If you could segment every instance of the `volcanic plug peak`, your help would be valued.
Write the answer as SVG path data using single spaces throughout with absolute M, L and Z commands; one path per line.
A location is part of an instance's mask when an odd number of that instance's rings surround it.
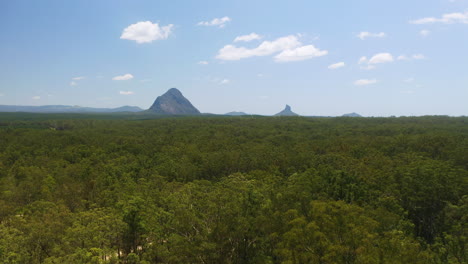
M 155 102 L 153 104 L 150 108 L 149 111 L 160 114 L 173 115 L 195 115 L 200 114 L 200 111 L 191 104 L 189 100 L 185 98 L 179 90 L 175 88 L 171 88 L 164 94 L 156 98 Z

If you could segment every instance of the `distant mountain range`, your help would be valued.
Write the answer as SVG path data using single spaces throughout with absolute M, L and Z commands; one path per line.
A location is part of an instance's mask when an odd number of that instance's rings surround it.
M 26 106 L 4 105 L 0 105 L 0 112 L 21 112 L 44 113 L 107 113 L 130 112 L 139 112 L 144 109 L 134 106 L 124 106 L 116 108 L 96 108 L 76 106 L 60 105 L 31 106 Z
M 122 113 L 126 112 L 131 113 L 135 113 L 139 112 L 147 114 L 170 115 L 201 115 L 200 111 L 195 107 L 191 103 L 187 98 L 185 98 L 179 90 L 175 88 L 172 88 L 162 95 L 157 97 L 152 106 L 147 111 L 135 106 L 124 106 L 116 108 L 96 108 L 76 106 L 60 105 L 30 106 L 0 105 L 0 112 L 20 112 L 43 113 Z M 285 109 L 274 115 L 277 116 L 299 116 L 298 114 L 294 113 L 289 105 L 285 105 Z M 244 112 L 237 112 L 236 111 L 223 114 L 226 116 L 240 116 L 251 115 Z M 361 117 L 361 115 L 354 113 L 347 114 L 344 114 L 343 117 Z

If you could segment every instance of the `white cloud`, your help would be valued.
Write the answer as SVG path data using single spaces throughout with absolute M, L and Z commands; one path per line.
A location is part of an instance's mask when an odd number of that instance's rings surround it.
M 234 39 L 234 42 L 241 42 L 239 41 L 249 42 L 253 40 L 259 40 L 263 37 L 255 33 L 250 33 L 252 34 L 239 36 Z
M 238 60 L 251 57 L 260 56 L 267 56 L 277 53 L 281 53 L 274 57 L 277 62 L 296 61 L 309 59 L 320 56 L 326 55 L 328 51 L 319 50 L 312 45 L 302 46 L 302 43 L 299 41 L 297 36 L 291 35 L 279 38 L 273 41 L 263 41 L 258 47 L 250 49 L 243 47 L 237 47 L 233 45 L 227 45 L 220 49 L 216 58 L 222 60 Z
M 419 33 L 421 36 L 426 37 L 430 35 L 431 31 L 427 30 L 421 30 Z
M 370 59 L 369 58 L 368 64 L 377 64 L 393 62 L 394 60 L 393 56 L 389 53 L 379 53 L 375 55 Z
M 380 64 L 393 62 L 394 60 L 392 54 L 388 53 L 378 53 L 373 56 L 369 59 L 365 56 L 363 56 L 359 59 L 358 64 L 361 65 L 361 69 L 366 70 L 372 70 L 376 68 L 376 64 Z
M 120 81 L 133 79 L 135 77 L 131 74 L 123 74 L 125 75 L 117 76 L 113 77 L 112 80 Z
M 221 28 L 225 27 L 226 23 L 232 20 L 229 17 L 225 16 L 226 17 L 218 18 L 214 18 L 213 20 L 209 21 L 203 21 L 198 23 L 197 25 L 202 26 L 217 26 L 220 28 Z
M 409 58 L 405 55 L 401 55 L 397 57 L 397 60 L 401 60 L 399 61 L 404 60 L 409 60 Z
M 401 61 L 412 60 L 418 60 L 425 59 L 425 56 L 422 54 L 415 54 L 409 57 L 405 55 L 401 55 L 397 57 L 397 60 Z
M 344 67 L 345 67 L 345 63 L 343 62 L 337 62 L 339 63 L 332 64 L 328 66 L 328 69 L 332 69 L 333 70 L 338 69 Z
M 199 61 L 198 64 L 201 65 L 207 65 L 210 63 L 207 61 Z
M 33 96 L 32 99 L 35 100 L 39 100 L 42 98 L 39 96 Z
M 415 79 L 411 77 L 409 78 L 408 78 L 404 80 L 402 81 L 406 83 L 411 83 L 415 81 Z
M 72 80 L 76 80 L 76 81 L 85 79 L 85 77 L 83 76 L 79 76 L 81 77 L 73 77 Z
M 362 65 L 360 69 L 369 70 L 375 69 L 377 64 L 380 64 L 394 62 L 394 58 L 392 54 L 388 53 L 379 53 L 368 59 L 368 58 L 364 56 L 359 59 L 358 64 Z M 401 61 L 414 60 L 418 60 L 425 59 L 425 56 L 422 54 L 415 54 L 410 56 L 402 55 L 396 57 L 396 60 Z
M 372 38 L 370 37 L 377 38 L 382 38 L 386 37 L 386 34 L 383 32 L 377 33 L 365 32 L 361 32 L 356 36 L 362 40 L 365 40 L 367 38 Z
M 458 24 L 456 23 L 464 24 L 468 24 L 468 11 L 464 12 L 466 13 L 453 13 L 443 14 L 442 17 L 438 18 L 434 17 L 428 17 L 410 21 L 411 24 L 432 24 L 436 23 L 451 24 Z
M 283 51 L 274 58 L 278 62 L 284 62 L 301 61 L 323 56 L 327 55 L 329 51 L 323 50 L 321 50 L 317 48 L 313 45 L 305 45 L 307 46 L 302 46 L 295 49 L 288 49 Z
M 265 41 L 261 43 L 257 48 L 250 49 L 243 47 L 237 47 L 233 45 L 227 45 L 222 48 L 218 53 L 217 58 L 223 60 L 238 60 L 251 57 L 258 56 L 265 56 L 285 50 L 289 49 L 293 49 L 300 46 L 302 44 L 295 35 L 289 35 L 291 36 L 282 37 L 277 39 L 273 41 Z
M 171 24 L 165 26 L 161 26 L 157 23 L 153 23 L 150 21 L 143 21 L 145 22 L 140 22 L 131 25 L 125 28 L 120 38 L 121 39 L 133 40 L 140 44 L 143 43 L 149 43 L 158 40 L 167 39 L 172 32 L 173 25 Z
M 132 95 L 135 93 L 132 91 L 120 91 L 119 94 L 122 95 Z
M 70 86 L 76 86 L 79 84 L 77 82 L 73 81 L 71 81 L 70 84 Z
M 366 56 L 363 56 L 359 59 L 358 64 L 364 64 L 368 62 L 368 60 Z
M 361 80 L 356 80 L 354 83 L 354 85 L 359 86 L 369 85 L 377 83 L 377 80 L 375 79 L 359 79 Z
M 220 81 L 221 86 L 222 85 L 230 83 L 230 80 L 228 79 L 224 79 Z

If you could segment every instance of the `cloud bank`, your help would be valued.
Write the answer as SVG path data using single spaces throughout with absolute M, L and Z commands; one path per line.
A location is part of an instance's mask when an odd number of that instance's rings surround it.
M 260 56 L 267 56 L 279 53 L 274 57 L 275 61 L 279 62 L 300 61 L 322 56 L 327 55 L 328 51 L 319 49 L 312 45 L 302 45 L 297 36 L 293 35 L 282 37 L 272 41 L 263 41 L 261 44 L 254 48 L 239 47 L 232 45 L 227 45 L 220 49 L 216 57 L 217 59 L 231 61 Z

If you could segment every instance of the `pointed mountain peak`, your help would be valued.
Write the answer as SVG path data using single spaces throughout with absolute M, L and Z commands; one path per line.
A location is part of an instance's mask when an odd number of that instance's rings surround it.
M 286 105 L 285 109 L 282 111 L 276 114 L 275 116 L 297 116 L 299 115 L 293 112 L 292 111 L 290 106 L 288 105 Z
M 169 94 L 175 95 L 178 96 L 183 96 L 181 92 L 176 88 L 172 88 L 168 90 L 164 95 Z
M 192 105 L 189 100 L 185 98 L 179 90 L 175 88 L 170 88 L 167 92 L 160 96 L 156 98 L 155 102 L 153 104 L 150 108 L 149 111 L 160 114 L 173 115 L 195 115 L 200 114 L 199 110 Z

